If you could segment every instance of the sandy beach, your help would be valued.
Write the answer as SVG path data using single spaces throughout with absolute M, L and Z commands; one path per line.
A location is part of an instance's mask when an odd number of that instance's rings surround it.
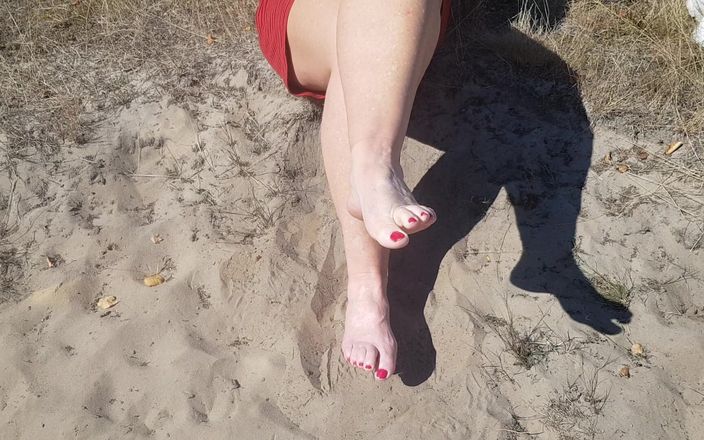
M 346 274 L 341 235 L 327 189 L 319 151 L 320 106 L 286 95 L 260 55 L 236 62 L 213 56 L 194 86 L 200 95 L 195 102 L 170 93 L 141 71 L 128 72 L 129 81 L 144 92 L 122 105 L 101 109 L 99 101 L 83 103 L 77 118 L 82 138 L 65 144 L 48 160 L 18 160 L 0 176 L 4 291 L 0 298 L 0 439 L 677 439 L 700 439 L 704 420 L 704 230 L 702 224 L 703 143 L 666 130 L 641 130 L 617 121 L 592 121 L 590 110 L 566 78 L 537 76 L 510 68 L 490 51 L 478 49 L 459 86 L 448 87 L 448 70 L 457 57 L 448 49 L 434 61 L 418 95 L 402 159 L 407 181 L 418 201 L 436 209 L 439 223 L 414 238 L 406 249 L 393 252 L 389 288 L 393 327 L 399 341 L 398 373 L 385 383 L 349 366 L 339 352 L 344 322 Z M 664 151 L 679 140 L 684 146 L 669 156 Z M 110 308 L 99 300 L 114 295 Z M 545 48 L 542 59 L 556 58 Z M 10 136 L 0 130 L 0 145 Z

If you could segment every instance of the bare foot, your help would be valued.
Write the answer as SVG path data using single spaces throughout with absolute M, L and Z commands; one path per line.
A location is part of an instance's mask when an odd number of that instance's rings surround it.
M 397 249 L 405 246 L 409 243 L 408 234 L 422 231 L 435 222 L 436 216 L 433 210 L 417 203 L 403 179 L 403 171 L 397 161 L 386 159 L 375 150 L 360 146 L 352 149 L 351 180 L 351 193 L 348 203 L 348 211 L 355 217 L 363 221 L 370 236 L 383 246 L 390 249 Z
M 389 317 L 389 307 L 383 282 L 378 278 L 368 276 L 354 277 L 350 276 L 348 284 L 348 299 L 346 309 L 345 329 L 342 344 L 342 351 L 345 358 L 354 366 L 374 373 L 377 379 L 384 380 L 394 373 L 396 360 L 396 341 L 391 329 Z

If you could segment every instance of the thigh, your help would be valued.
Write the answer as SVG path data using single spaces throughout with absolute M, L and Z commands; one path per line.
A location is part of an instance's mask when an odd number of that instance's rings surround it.
M 301 87 L 308 90 L 325 91 L 329 82 L 331 71 L 335 61 L 337 13 L 340 0 L 295 0 L 288 19 L 287 32 L 293 74 L 291 79 L 296 81 Z

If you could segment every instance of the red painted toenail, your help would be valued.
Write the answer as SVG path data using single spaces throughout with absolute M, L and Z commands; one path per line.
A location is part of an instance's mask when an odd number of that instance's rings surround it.
M 391 240 L 395 242 L 403 239 L 405 236 L 404 234 L 398 231 L 393 231 L 390 236 Z
M 388 371 L 384 369 L 379 369 L 378 371 L 377 369 L 376 376 L 380 379 L 386 379 L 388 375 Z
M 408 223 L 411 224 L 418 222 L 416 221 L 418 220 L 412 217 L 408 219 Z
M 429 213 L 427 212 L 423 212 L 419 215 L 421 215 L 421 217 L 425 217 L 429 216 Z
M 371 370 L 372 368 L 372 366 L 371 365 L 367 365 L 364 367 L 368 370 Z

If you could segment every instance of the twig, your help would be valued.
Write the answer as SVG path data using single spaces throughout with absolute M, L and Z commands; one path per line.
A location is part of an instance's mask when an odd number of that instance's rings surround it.
M 701 234 L 699 237 L 691 247 L 690 250 L 691 253 L 696 247 L 702 239 L 704 236 L 704 232 L 703 230 Z
M 668 158 L 655 153 L 651 155 L 656 159 L 660 160 L 660 161 L 665 163 L 669 166 L 677 169 L 682 173 L 691 177 L 698 180 L 704 181 L 704 177 L 698 173 L 677 163 Z
M 138 174 L 123 172 L 122 172 L 118 174 L 120 174 L 129 177 L 153 178 L 179 179 L 178 178 L 177 176 L 162 175 L 150 174 Z
M 137 136 L 137 140 L 138 156 L 138 160 L 135 172 L 139 171 L 139 170 L 141 163 L 141 150 L 142 150 L 140 138 L 139 133 Z
M 685 385 L 686 387 L 698 394 L 702 396 L 704 396 L 704 393 L 697 390 L 690 386 L 686 384 Z
M 522 434 L 530 436 L 536 436 L 544 433 L 544 431 L 536 432 L 532 432 L 520 431 L 503 428 L 498 428 L 498 431 L 509 432 L 511 433 Z
M 206 153 L 199 136 L 199 126 L 197 122 L 198 121 L 194 121 L 195 143 L 199 151 L 203 157 L 208 163 L 213 171 L 215 171 L 215 167 L 213 162 L 209 155 Z
M 683 197 L 704 207 L 704 201 L 695 198 L 690 196 L 683 191 L 672 187 L 668 188 L 663 186 L 663 189 L 669 193 L 668 189 L 678 193 Z M 657 185 L 663 185 L 663 184 L 639 175 L 635 174 L 631 172 L 627 172 L 628 175 L 648 182 Z
M 669 200 L 658 194 L 654 194 L 655 197 L 669 205 L 674 207 L 681 211 L 681 213 L 682 213 L 686 214 L 695 218 L 697 218 L 697 214 L 695 214 L 690 211 L 686 210 L 678 205 L 673 203 Z
M 175 165 L 178 170 L 179 177 L 182 173 L 182 168 L 180 164 L 175 156 L 172 151 L 166 143 L 164 143 L 164 146 L 167 150 L 171 156 L 174 161 Z

